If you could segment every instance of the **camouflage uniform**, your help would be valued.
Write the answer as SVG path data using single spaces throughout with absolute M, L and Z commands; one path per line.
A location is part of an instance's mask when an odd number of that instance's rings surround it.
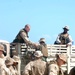
M 0 58 L 0 62 L 1 60 L 0 65 L 0 75 L 10 75 L 10 71 L 9 70 L 6 66 L 4 60 Z
M 14 62 L 15 62 L 15 60 L 9 57 L 7 57 L 5 61 L 5 63 L 7 67 L 10 71 L 11 75 L 19 75 L 17 70 L 15 66 L 13 66 Z
M 0 51 L 3 51 L 0 53 L 1 55 L 0 56 L 0 62 L 1 60 L 0 65 L 0 75 L 10 75 L 10 71 L 9 70 L 6 66 L 5 63 L 5 59 L 6 59 L 3 54 L 4 49 L 4 47 L 1 43 L 0 46 Z M 2 54 L 1 54 L 1 53 L 2 53 Z
M 48 52 L 47 45 L 45 44 L 40 44 L 37 49 L 38 50 L 39 49 L 43 54 L 42 60 L 43 59 L 45 62 L 46 60 L 46 59 L 48 56 Z
M 13 68 L 13 66 L 10 66 L 9 69 L 11 73 L 11 75 L 19 75 L 16 69 Z
M 64 74 L 61 68 L 57 65 L 57 61 L 50 61 L 50 63 L 48 67 L 49 73 L 48 75 L 64 75 Z
M 60 54 L 56 54 L 56 60 L 55 61 L 51 61 L 47 64 L 49 64 L 48 68 L 49 70 L 49 75 L 64 75 L 64 74 L 61 68 L 59 68 L 67 62 L 67 54 L 66 53 L 62 53 Z
M 64 32 L 60 33 L 57 37 L 57 38 L 54 44 L 62 44 L 67 45 L 65 44 L 72 45 L 73 41 L 71 37 L 68 33 L 67 31 L 69 31 L 69 30 L 68 26 L 66 26 L 62 29 L 64 29 Z
M 46 62 L 41 60 L 42 59 L 38 57 L 41 57 L 42 55 L 41 51 L 36 51 L 34 55 L 36 55 L 34 56 L 38 58 L 40 59 L 35 59 L 35 60 L 28 63 L 25 67 L 24 72 L 23 70 L 23 75 L 47 75 L 46 64 Z M 39 53 L 39 54 L 38 55 L 38 53 Z
M 72 45 L 72 40 L 70 35 L 67 33 L 66 34 L 62 33 L 58 35 L 56 43 L 57 41 L 59 45 L 60 44 L 66 44 L 71 43 Z M 58 40 L 59 40 L 59 41 L 58 42 Z
M 45 74 L 46 66 L 46 62 L 45 62 L 41 60 L 34 60 L 36 61 L 31 61 L 30 63 L 26 65 L 24 72 L 23 70 L 23 75 L 47 75 Z
M 28 38 L 28 36 L 29 38 L 28 33 L 25 29 L 21 29 L 16 37 L 13 41 L 13 43 L 26 43 L 28 45 L 32 45 L 32 43 Z
M 28 57 L 29 54 L 27 50 L 28 50 L 28 47 L 30 47 L 35 44 L 33 43 L 29 40 L 28 31 L 24 28 L 20 30 L 16 37 L 13 41 L 13 43 L 25 43 L 26 44 L 25 53 L 23 57 L 27 64 L 30 60 Z M 11 56 L 14 56 L 12 55 L 13 51 L 11 49 Z M 28 24 L 24 27 L 29 26 Z M 17 47 L 17 44 L 16 45 Z M 15 54 L 14 53 L 14 55 L 15 55 Z M 28 54 L 28 55 L 27 56 L 27 54 Z M 26 62 L 26 60 L 27 60 L 27 61 Z
M 42 60 L 43 59 L 45 62 L 48 56 L 48 51 L 47 46 L 45 42 L 45 38 L 40 38 L 39 43 L 40 43 L 37 47 L 37 50 L 40 50 L 43 54 Z M 42 42 L 43 43 L 41 43 L 41 42 Z
M 13 41 L 13 43 L 25 43 L 25 42 L 21 36 L 22 31 L 23 32 L 25 37 L 29 38 L 28 37 L 28 33 L 23 29 L 21 30 L 20 31 L 16 37 Z

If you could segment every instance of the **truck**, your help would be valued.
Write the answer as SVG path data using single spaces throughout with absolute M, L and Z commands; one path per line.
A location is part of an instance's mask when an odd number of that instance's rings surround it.
M 20 62 L 19 60 L 18 69 L 17 67 L 19 74 L 20 75 L 21 75 L 22 71 L 23 71 L 25 66 L 27 63 L 28 62 L 30 61 L 28 57 L 29 56 L 34 53 L 35 49 L 33 49 L 28 46 L 27 47 L 25 43 L 19 43 L 13 44 L 15 43 L 12 44 L 6 41 L 0 41 L 0 43 L 2 43 L 3 44 L 5 49 L 6 55 L 7 56 L 13 57 L 13 55 L 15 55 L 19 57 L 20 57 Z M 67 62 L 64 66 L 63 64 L 61 68 L 65 71 L 67 71 L 67 75 L 74 66 L 75 64 L 75 46 L 73 45 L 69 45 L 71 46 L 66 47 L 66 45 L 61 45 L 47 44 L 48 52 L 48 56 L 47 61 L 49 61 L 55 59 L 56 59 L 55 56 L 57 54 L 63 53 L 67 53 L 68 57 L 67 58 Z M 27 59 L 26 57 L 27 55 Z

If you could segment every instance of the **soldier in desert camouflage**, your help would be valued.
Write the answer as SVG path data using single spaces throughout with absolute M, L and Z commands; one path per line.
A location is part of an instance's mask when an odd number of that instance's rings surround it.
M 62 69 L 60 67 L 66 63 L 67 61 L 67 54 L 63 53 L 59 54 L 56 54 L 56 60 L 51 61 L 47 64 L 50 64 L 48 66 L 49 74 L 47 75 L 64 75 L 64 73 Z
M 25 67 L 24 72 L 23 70 L 23 75 L 47 75 L 46 62 L 42 60 L 43 53 L 42 55 L 41 51 L 37 51 L 34 53 L 35 59 L 35 60 L 28 63 Z

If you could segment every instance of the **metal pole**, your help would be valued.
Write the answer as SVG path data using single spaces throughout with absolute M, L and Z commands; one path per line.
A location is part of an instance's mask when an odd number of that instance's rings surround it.
M 21 75 L 21 43 L 18 43 L 17 45 L 18 55 L 19 59 L 20 58 L 18 65 L 18 71 L 19 75 Z
M 70 69 L 70 63 L 71 53 L 70 55 L 71 50 L 71 46 L 68 46 L 67 49 L 67 53 L 68 57 L 67 62 L 67 72 L 69 75 Z

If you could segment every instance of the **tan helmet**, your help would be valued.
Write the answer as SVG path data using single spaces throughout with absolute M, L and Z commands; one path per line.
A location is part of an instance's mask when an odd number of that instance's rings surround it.
M 45 42 L 45 38 L 40 38 L 39 42 Z
M 69 30 L 69 28 L 70 27 L 66 26 L 62 28 L 65 29 Z
M 4 51 L 4 47 L 1 43 L 0 46 L 0 51 Z

